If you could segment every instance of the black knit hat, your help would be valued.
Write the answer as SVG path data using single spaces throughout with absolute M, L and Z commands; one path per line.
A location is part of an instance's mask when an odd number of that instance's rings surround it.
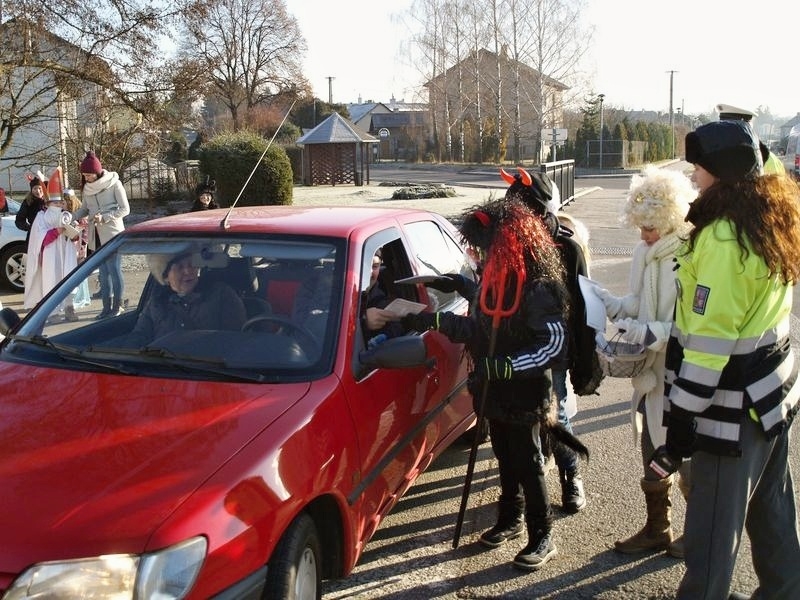
M 197 197 L 203 194 L 209 194 L 213 197 L 215 193 L 216 189 L 216 184 L 215 180 L 211 180 L 208 176 L 205 179 L 205 181 L 198 184 L 195 191 Z
M 687 134 L 685 141 L 686 157 L 687 162 L 698 164 L 711 174 L 721 180 L 729 182 L 755 177 L 761 174 L 763 169 L 763 159 L 758 140 L 747 123 L 739 120 L 726 120 L 708 123 Z

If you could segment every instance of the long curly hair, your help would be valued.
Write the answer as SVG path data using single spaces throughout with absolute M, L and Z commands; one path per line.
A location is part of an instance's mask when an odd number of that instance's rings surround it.
M 779 274 L 783 283 L 795 285 L 800 279 L 800 189 L 797 183 L 783 175 L 766 175 L 753 179 L 739 180 L 735 182 L 718 182 L 706 189 L 691 206 L 687 218 L 694 226 L 688 237 L 688 248 L 692 249 L 701 230 L 713 221 L 724 218 L 732 221 L 743 257 L 749 254 L 748 245 L 756 255 L 763 259 L 771 275 Z

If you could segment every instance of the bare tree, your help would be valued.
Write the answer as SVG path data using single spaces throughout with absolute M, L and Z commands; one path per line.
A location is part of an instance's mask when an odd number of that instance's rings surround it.
M 63 165 L 67 171 L 79 161 L 83 152 L 90 147 L 102 152 L 103 141 L 110 135 L 124 139 L 125 152 L 116 157 L 105 153 L 104 160 L 112 168 L 122 169 L 124 162 L 139 159 L 134 154 L 151 150 L 144 141 L 146 129 L 158 127 L 157 118 L 165 113 L 160 108 L 173 89 L 161 41 L 168 32 L 168 24 L 193 0 L 180 0 L 168 3 L 154 3 L 138 0 L 55 0 L 45 3 L 28 0 L 4 0 L 3 13 L 8 19 L 0 25 L 0 154 L 10 165 L 25 169 L 30 165 Z
M 583 30 L 578 17 L 584 0 L 418 0 L 408 13 L 416 17 L 422 34 L 416 38 L 417 50 L 426 56 L 425 64 L 436 64 L 427 74 L 431 108 L 438 131 L 446 123 L 447 131 L 459 129 L 463 139 L 462 150 L 479 161 L 489 158 L 483 151 L 491 151 L 491 158 L 500 159 L 505 156 L 512 135 L 511 156 L 518 163 L 523 159 L 523 139 L 531 149 L 524 155 L 540 156 L 542 127 L 557 127 L 563 109 L 570 104 L 569 82 L 577 80 L 578 64 L 586 51 L 589 32 Z M 430 17 L 445 14 L 445 20 Z M 445 146 L 452 147 L 449 138 Z M 433 56 L 438 62 L 429 62 Z M 486 50 L 491 44 L 493 52 Z
M 206 91 L 223 102 L 230 114 L 234 131 L 240 129 L 246 121 L 249 111 L 282 95 L 295 95 L 310 88 L 302 73 L 300 61 L 306 50 L 306 44 L 295 18 L 288 14 L 283 0 L 210 0 L 203 8 L 186 15 L 185 24 L 187 35 L 181 48 L 181 54 L 187 67 L 207 84 Z

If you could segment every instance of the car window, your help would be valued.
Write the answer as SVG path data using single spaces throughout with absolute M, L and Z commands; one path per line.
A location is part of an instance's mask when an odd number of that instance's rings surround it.
M 84 366 L 90 361 L 98 368 L 117 368 L 137 374 L 208 378 L 257 376 L 271 380 L 305 379 L 330 372 L 341 316 L 344 269 L 344 240 L 307 236 L 237 236 L 225 235 L 210 237 L 153 237 L 119 236 L 75 270 L 64 283 L 33 312 L 18 332 L 23 340 L 9 347 L 14 356 L 62 363 L 65 356 Z M 106 302 L 97 296 L 99 273 L 114 266 L 117 259 L 122 277 L 122 310 L 110 317 L 99 314 Z M 48 340 L 38 346 L 23 339 Z M 70 304 L 75 312 L 64 310 Z
M 437 224 L 431 221 L 418 221 L 407 225 L 406 229 L 416 262 L 420 270 L 419 275 L 441 275 L 449 273 L 457 273 L 472 279 L 474 278 L 472 267 L 468 258 L 465 253 L 452 237 Z M 445 309 L 454 302 L 459 301 L 459 297 L 454 293 L 447 293 L 427 287 L 433 310 L 440 310 Z

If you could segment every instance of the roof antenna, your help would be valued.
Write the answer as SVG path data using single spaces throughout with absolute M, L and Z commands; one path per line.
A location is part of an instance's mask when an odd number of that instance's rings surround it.
M 259 158 L 247 179 L 244 183 L 239 193 L 226 214 L 220 223 L 220 227 L 223 229 L 228 229 L 228 220 L 236 204 L 239 200 L 261 162 L 272 144 L 274 140 L 293 108 L 297 100 L 296 98 L 290 106 L 261 156 Z

